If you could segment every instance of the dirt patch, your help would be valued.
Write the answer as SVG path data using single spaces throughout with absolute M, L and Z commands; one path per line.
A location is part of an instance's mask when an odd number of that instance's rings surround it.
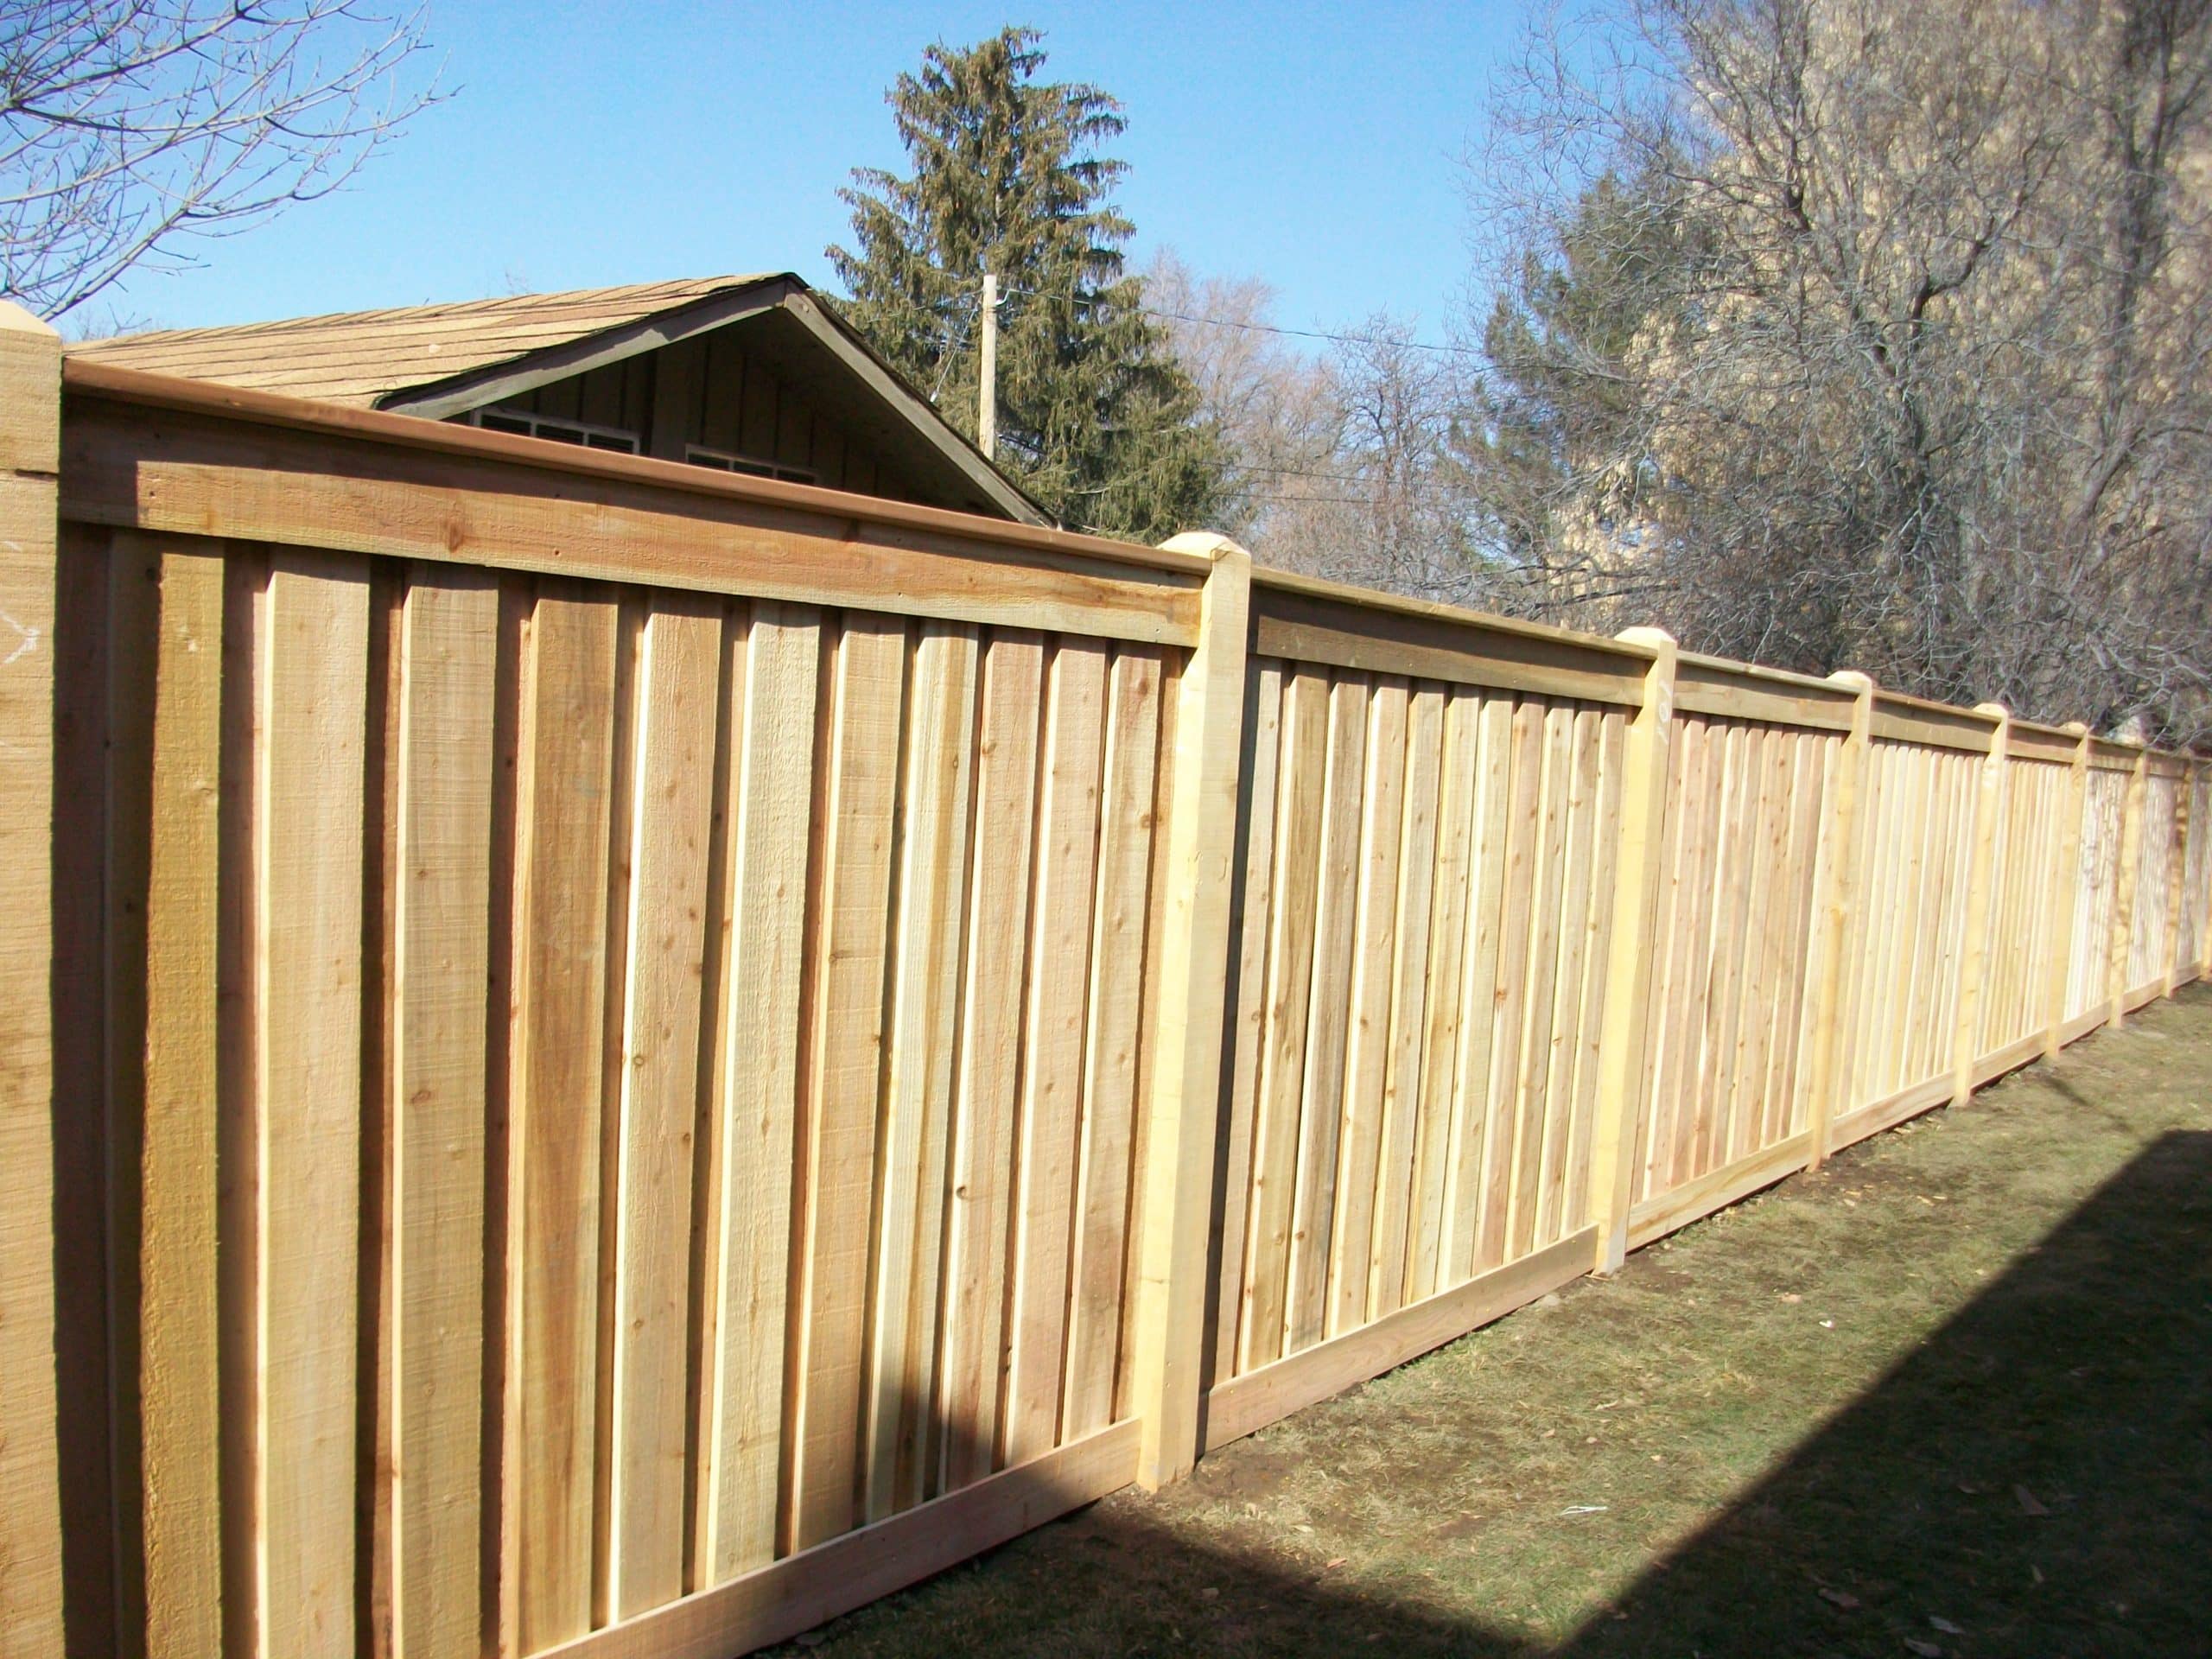
M 1150 1497 L 1128 1492 L 823 1630 L 810 1652 L 838 1656 L 1279 1654 L 1636 1655 L 2198 1654 L 2212 1618 L 2212 989 L 2198 986 L 1983 1092 L 1966 1110 L 1935 1112 L 1637 1255 L 1613 1280 L 1589 1281 L 1211 1456 L 1195 1478 Z

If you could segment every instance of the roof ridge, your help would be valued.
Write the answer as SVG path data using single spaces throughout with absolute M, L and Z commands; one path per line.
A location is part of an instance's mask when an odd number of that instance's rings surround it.
M 83 353 L 125 345 L 178 344 L 251 334 L 278 337 L 294 331 L 315 332 L 340 326 L 369 326 L 429 320 L 435 316 L 482 315 L 635 300 L 664 291 L 671 304 L 693 302 L 718 292 L 791 277 L 794 272 L 735 273 L 518 295 L 493 296 L 469 300 L 428 302 L 419 305 L 324 313 L 263 321 L 151 330 L 73 342 L 64 349 Z

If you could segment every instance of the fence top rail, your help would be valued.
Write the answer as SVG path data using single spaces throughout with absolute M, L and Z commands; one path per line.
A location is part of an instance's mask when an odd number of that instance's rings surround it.
M 1619 658 L 1639 670 L 1656 658 L 1656 652 L 1645 645 L 1445 602 L 1422 600 L 1352 584 L 1255 565 L 1252 573 L 1255 587 L 1324 601 L 1331 601 L 1394 615 L 1427 620 L 1471 628 L 1488 633 L 1552 642 L 1574 648 L 1594 650 Z
M 1281 571 L 1254 569 L 1253 654 L 1366 672 L 1633 706 L 1641 702 L 1645 676 L 1656 655 L 1649 647 Z
M 698 496 L 738 500 L 996 543 L 1010 548 L 1116 562 L 1203 578 L 1211 562 L 1203 556 L 812 486 L 734 474 L 655 458 L 549 444 L 535 439 L 386 411 L 367 410 L 105 365 L 64 356 L 63 388 L 67 394 L 386 443 L 438 453 L 518 463 L 534 469 L 653 486 Z
M 2008 755 L 2011 760 L 2061 766 L 2070 765 L 2077 753 L 2082 733 L 2068 731 L 2031 722 L 2014 721 L 2008 736 Z
M 941 621 L 1186 646 L 1195 642 L 1209 559 L 649 459 L 576 451 L 521 437 L 108 370 L 67 378 L 60 491 L 62 517 L 89 524 L 647 586 L 808 606 L 844 607 Z
M 1849 732 L 1859 693 L 1853 684 L 1697 652 L 1683 652 L 1678 658 L 1675 705 L 1681 712 L 1826 730 Z
M 2141 746 L 2101 736 L 2092 736 L 2089 746 L 2089 764 L 2094 770 L 2132 771 L 2144 751 Z

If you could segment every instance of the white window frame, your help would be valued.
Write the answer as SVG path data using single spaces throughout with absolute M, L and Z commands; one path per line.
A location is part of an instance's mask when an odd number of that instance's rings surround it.
M 486 429 L 509 431 L 509 426 L 485 427 L 485 417 L 529 429 L 524 435 L 598 451 L 636 454 L 643 453 L 639 435 L 634 431 L 505 407 L 493 406 L 469 411 L 467 423 Z M 575 436 L 549 437 L 547 429 Z
M 814 469 L 792 467 L 755 455 L 721 450 L 697 444 L 687 444 L 685 454 L 687 462 L 719 470 L 807 485 L 817 484 L 818 475 Z

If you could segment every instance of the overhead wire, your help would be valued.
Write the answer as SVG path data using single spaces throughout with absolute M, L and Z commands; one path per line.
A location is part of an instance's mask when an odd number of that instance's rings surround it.
M 1123 308 L 1166 320 L 1340 344 L 1371 346 L 1389 346 L 1458 356 L 1483 356 L 1480 348 L 1455 344 L 1355 334 L 1293 327 L 1243 320 L 1211 317 L 1138 304 Z M 1093 307 L 1108 302 L 1098 296 L 1052 294 L 1007 285 L 1001 292 Z

